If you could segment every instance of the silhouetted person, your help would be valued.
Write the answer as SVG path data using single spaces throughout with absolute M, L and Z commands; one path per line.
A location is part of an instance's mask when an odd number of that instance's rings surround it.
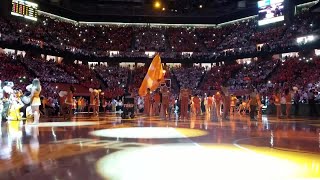
M 318 116 L 317 110 L 316 107 L 314 94 L 313 90 L 310 90 L 308 94 L 309 111 L 309 113 L 310 117 L 314 117 Z

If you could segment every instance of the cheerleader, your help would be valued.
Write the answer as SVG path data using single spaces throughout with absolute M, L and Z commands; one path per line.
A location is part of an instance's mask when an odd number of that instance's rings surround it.
M 221 86 L 221 89 L 223 93 L 223 119 L 225 120 L 229 120 L 230 106 L 230 102 L 231 104 L 230 99 L 231 99 L 229 93 L 229 91 L 227 87 Z
M 210 97 L 209 97 L 212 101 L 210 108 L 211 121 L 217 121 L 218 119 L 217 113 L 217 109 L 215 101 L 216 101 L 214 97 L 214 96 Z
M 235 108 L 236 106 L 237 100 L 236 96 L 232 95 L 231 96 L 230 103 L 231 101 L 230 106 L 230 115 L 233 115 L 233 117 L 236 110 Z
M 79 97 L 77 103 L 78 101 L 78 112 L 82 112 L 83 105 L 83 101 L 82 97 Z
M 40 94 L 42 89 L 40 83 L 39 79 L 34 79 L 32 82 L 32 84 L 27 86 L 27 90 L 31 92 L 31 96 L 30 94 L 31 100 L 31 107 L 34 119 L 34 122 L 32 123 L 36 124 L 39 123 L 40 115 L 39 106 L 41 105 Z
M 99 113 L 100 102 L 101 104 L 100 100 L 100 96 L 101 90 L 99 89 L 100 90 L 95 90 L 95 106 L 96 114 L 98 117 Z
M 276 107 L 276 115 L 278 119 L 280 118 L 281 114 L 281 107 L 280 105 L 281 95 L 278 89 L 274 92 L 273 96 L 274 102 L 274 103 Z
M 153 114 L 157 116 L 160 114 L 160 110 L 161 104 L 160 100 L 161 100 L 160 92 L 158 90 L 154 93 L 153 100 L 154 100 L 153 107 Z
M 163 114 L 162 114 L 165 119 L 166 117 L 167 112 L 169 115 L 169 109 L 170 93 L 167 87 L 168 86 L 165 86 L 161 89 L 162 97 L 162 110 Z
M 99 107 L 99 102 L 100 104 L 99 97 L 99 93 L 102 91 L 100 90 L 90 88 L 89 90 L 90 92 L 90 104 L 88 110 L 88 114 L 91 108 L 93 110 L 93 114 L 98 115 Z
M 69 91 L 68 90 L 66 100 L 65 102 L 67 110 L 68 110 L 69 120 L 71 120 L 74 106 L 74 102 L 73 95 L 74 97 L 75 88 L 72 86 L 70 86 Z
M 209 113 L 208 101 L 208 97 L 206 93 L 205 93 L 203 97 L 201 97 L 201 107 L 202 113 L 209 114 L 208 111 Z
M 194 104 L 193 100 L 194 96 L 190 95 L 189 100 L 188 108 L 190 113 L 191 115 L 191 113 L 195 113 L 195 111 L 196 113 Z
M 247 106 L 248 106 L 247 103 L 247 99 L 246 101 L 243 97 L 242 100 L 242 101 L 240 105 L 239 104 L 239 108 L 238 111 L 239 115 L 243 115 L 246 114 Z
M 290 118 L 291 111 L 292 101 L 292 91 L 291 93 L 290 89 L 286 89 L 285 91 L 286 107 L 286 118 Z
M 65 112 L 64 112 L 67 107 L 66 106 L 65 101 L 66 103 L 67 91 L 60 91 L 59 94 L 59 111 L 60 115 L 61 115 L 65 116 Z
M 220 117 L 221 115 L 221 104 L 222 98 L 220 93 L 218 90 L 214 96 L 214 98 L 216 110 L 217 117 Z
M 179 96 L 180 102 L 180 114 L 181 118 L 187 118 L 188 116 L 188 109 L 189 101 L 190 91 L 187 89 L 183 88 L 182 90 L 181 88 L 180 94 L 180 98 Z
M 195 114 L 197 115 L 201 114 L 201 105 L 200 107 L 201 103 L 200 105 L 201 101 L 201 99 L 197 96 L 199 95 L 197 95 L 193 97 L 193 101 L 195 110 Z
M 261 97 L 259 93 L 258 92 L 256 97 L 257 99 L 258 109 L 257 107 L 258 110 L 257 117 L 260 117 L 258 118 L 262 117 L 262 108 Z
M 207 108 L 207 113 L 210 113 L 213 105 L 213 96 L 210 96 L 210 95 L 206 98 L 207 100 L 207 107 L 206 110 Z

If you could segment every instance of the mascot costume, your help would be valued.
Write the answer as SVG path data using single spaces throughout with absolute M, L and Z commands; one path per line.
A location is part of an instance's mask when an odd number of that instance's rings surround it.
M 2 84 L 4 85 L 2 89 L 2 110 L 1 114 L 2 118 L 2 122 L 7 122 L 9 118 L 9 111 L 11 107 L 12 103 L 13 97 L 14 92 L 12 88 L 13 88 L 14 85 L 13 82 L 10 82 L 6 81 Z
M 29 119 L 33 118 L 33 116 L 31 106 L 31 97 L 30 99 L 31 92 L 25 92 L 21 98 L 21 100 L 24 104 L 24 105 L 21 109 L 21 110 L 23 113 L 22 117 L 25 118 Z
M 19 110 L 25 106 L 23 102 L 21 100 L 22 95 L 22 91 L 17 91 L 12 94 L 11 101 L 8 113 L 8 120 L 14 120 L 21 121 L 24 114 L 24 113 Z
M 14 86 L 13 82 L 9 82 L 7 81 L 3 83 L 4 87 L 0 89 L 0 111 L 1 115 L 0 117 L 0 121 L 5 122 L 9 120 L 17 120 L 19 121 L 23 119 L 21 118 L 32 118 L 33 114 L 31 109 L 30 102 L 31 98 L 30 97 L 31 92 L 26 92 L 24 95 L 21 90 L 17 91 L 12 90 Z M 1 80 L 0 83 L 1 85 Z M 28 86 L 27 89 L 28 91 Z

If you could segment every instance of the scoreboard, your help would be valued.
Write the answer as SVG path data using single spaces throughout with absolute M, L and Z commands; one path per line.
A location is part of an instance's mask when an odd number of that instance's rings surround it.
M 36 21 L 37 19 L 38 11 L 37 13 L 38 4 L 31 2 L 23 0 L 12 0 L 12 4 L 11 15 L 24 17 L 24 18 Z
M 258 19 L 259 17 L 258 26 L 263 25 L 278 22 L 282 21 L 285 19 L 284 16 L 285 15 L 284 10 L 284 0 L 261 0 L 259 1 L 258 2 L 258 10 L 259 8 L 258 14 Z

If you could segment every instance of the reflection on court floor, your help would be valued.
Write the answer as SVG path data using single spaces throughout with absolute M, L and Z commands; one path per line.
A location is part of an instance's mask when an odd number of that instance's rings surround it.
M 181 128 L 161 127 L 134 127 L 132 128 L 122 128 L 106 129 L 94 131 L 90 133 L 91 135 L 104 137 L 123 138 L 131 138 L 135 139 L 139 138 L 146 139 L 153 139 L 164 138 L 162 139 L 171 138 L 186 138 L 191 137 L 202 136 L 207 134 L 207 132 L 205 131 L 194 129 Z
M 157 145 L 149 147 L 119 151 L 102 158 L 97 162 L 97 170 L 104 178 L 112 180 L 124 180 L 128 179 L 137 180 L 150 180 L 177 179 L 192 180 L 197 179 L 206 180 L 217 179 L 221 180 L 226 179 L 240 179 L 253 180 L 260 179 L 264 180 L 277 179 L 286 180 L 299 179 L 320 178 L 320 155 L 307 155 L 300 153 L 288 153 L 284 151 L 273 150 L 269 148 L 265 148 L 251 147 L 251 149 L 222 144 L 218 145 L 212 144 L 208 145 L 190 144 L 168 144 L 166 145 Z
M 148 180 L 167 179 L 251 179 L 274 179 L 278 180 L 295 179 L 319 179 L 320 132 L 319 120 L 311 120 L 306 118 L 280 119 L 273 117 L 264 116 L 258 121 L 250 121 L 247 116 L 232 116 L 229 121 L 212 120 L 210 116 L 193 116 L 185 120 L 174 118 L 167 120 L 157 117 L 137 116 L 132 120 L 124 121 L 116 114 L 101 114 L 97 117 L 86 114 L 79 114 L 70 121 L 65 121 L 61 118 L 43 118 L 38 125 L 26 124 L 20 121 L 13 121 L 1 125 L 0 134 L 0 180 L 23 180 L 27 179 L 43 180 L 44 175 L 46 180 L 68 179 L 93 179 L 97 180 L 110 179 Z

